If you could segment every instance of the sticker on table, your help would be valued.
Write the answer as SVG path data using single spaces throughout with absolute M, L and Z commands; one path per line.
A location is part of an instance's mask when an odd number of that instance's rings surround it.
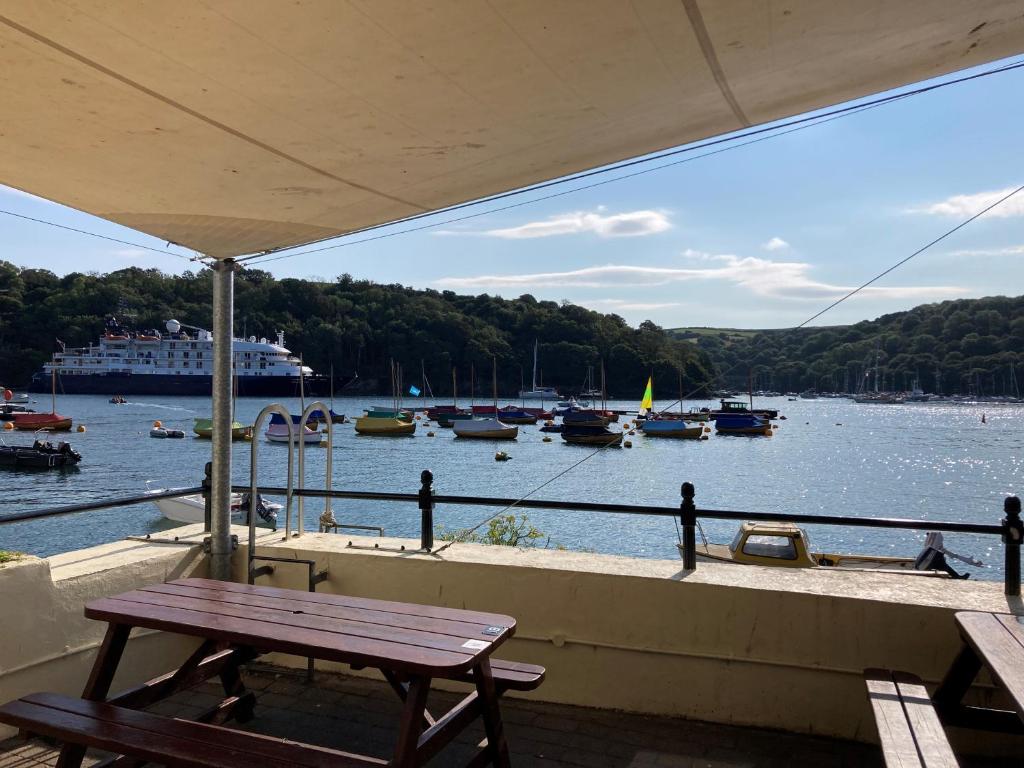
M 489 626 L 482 630 L 482 634 L 496 636 L 501 634 L 506 628 L 502 626 Z
M 462 647 L 471 649 L 475 650 L 479 650 L 486 649 L 490 644 L 486 641 L 478 640 L 468 640 L 463 643 Z

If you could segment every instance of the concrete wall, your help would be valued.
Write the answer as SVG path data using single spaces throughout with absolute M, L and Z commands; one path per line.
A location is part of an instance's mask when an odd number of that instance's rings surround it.
M 106 626 L 83 617 L 84 604 L 92 599 L 127 591 L 140 585 L 206 573 L 205 562 L 198 546 L 150 545 L 127 541 L 69 553 L 43 560 L 29 556 L 0 566 L 0 679 L 0 701 L 6 701 L 34 691 L 53 691 L 80 696 Z M 114 690 L 144 681 L 179 664 L 195 645 L 193 641 L 160 633 L 136 630 L 127 649 L 114 684 Z M 14 730 L 0 725 L 0 740 L 13 734 Z
M 581 705 L 762 726 L 871 741 L 876 739 L 860 676 L 864 666 L 886 666 L 914 671 L 932 682 L 939 680 L 960 645 L 952 620 L 955 609 L 1021 611 L 1020 603 L 1008 604 L 998 583 L 958 582 L 923 577 L 793 570 L 701 564 L 695 573 L 683 573 L 680 563 L 546 550 L 531 551 L 459 544 L 438 555 L 411 554 L 412 541 L 312 534 L 286 543 L 268 532 L 261 537 L 260 553 L 314 560 L 331 575 L 317 590 L 505 613 L 518 618 L 516 637 L 501 650 L 500 657 L 544 664 L 550 673 L 535 698 Z M 38 689 L 80 693 L 103 628 L 82 618 L 82 604 L 97 596 L 118 593 L 139 585 L 204 572 L 199 549 L 123 543 L 0 567 L 0 606 L 8 628 L 0 637 L 0 700 Z M 121 685 L 167 671 L 186 655 L 192 644 L 150 632 L 131 642 Z M 306 567 L 278 563 L 274 574 L 260 578 L 259 584 L 305 589 Z M 244 579 L 244 546 L 236 558 L 236 578 Z M 302 666 L 304 659 L 277 657 L 274 662 Z

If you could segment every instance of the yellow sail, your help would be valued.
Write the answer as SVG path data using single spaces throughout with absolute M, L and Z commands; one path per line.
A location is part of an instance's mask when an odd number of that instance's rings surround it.
M 640 413 L 646 413 L 653 409 L 653 377 L 649 377 L 647 384 L 640 406 Z

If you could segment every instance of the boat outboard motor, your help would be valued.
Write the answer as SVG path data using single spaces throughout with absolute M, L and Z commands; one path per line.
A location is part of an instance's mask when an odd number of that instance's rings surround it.
M 277 518 L 277 513 L 267 507 L 262 496 L 257 493 L 255 506 L 257 515 L 266 523 L 270 524 L 276 528 Z M 246 518 L 247 524 L 249 519 L 248 515 L 251 509 L 251 497 L 249 493 L 244 493 L 240 501 L 239 509 L 247 513 Z
M 914 561 L 914 569 L 925 571 L 938 571 L 947 573 L 951 578 L 960 579 L 967 579 L 971 575 L 968 573 L 959 573 L 949 565 L 943 551 L 930 546 L 926 546 Z

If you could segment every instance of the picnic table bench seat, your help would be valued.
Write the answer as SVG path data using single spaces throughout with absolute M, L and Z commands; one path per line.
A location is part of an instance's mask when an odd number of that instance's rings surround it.
M 886 766 L 890 768 L 958 768 L 959 764 L 949 743 L 931 700 L 920 678 L 910 673 L 873 668 L 863 671 L 868 695 L 872 707 Z
M 250 768 L 273 765 L 283 768 L 361 768 L 387 765 L 387 761 L 203 723 L 166 717 L 127 708 L 50 693 L 35 693 L 0 706 L 0 721 L 28 732 L 72 744 L 99 749 L 176 768 Z

